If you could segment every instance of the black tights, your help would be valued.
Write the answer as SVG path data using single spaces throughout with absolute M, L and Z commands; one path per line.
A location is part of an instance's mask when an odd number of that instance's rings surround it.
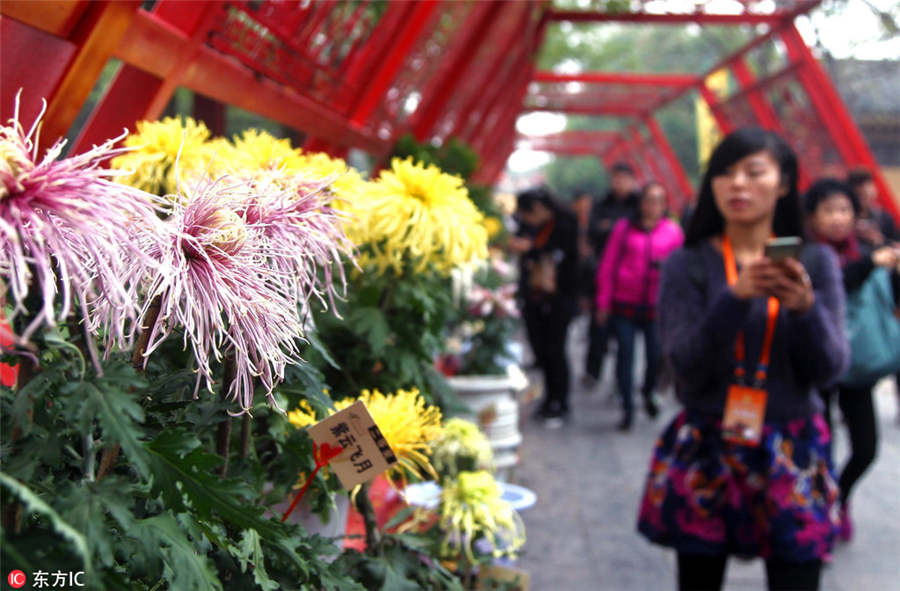
M 861 387 L 840 386 L 837 396 L 840 409 L 847 427 L 850 443 L 850 456 L 842 470 L 839 477 L 840 499 L 842 505 L 846 503 L 855 485 L 863 474 L 871 465 L 876 457 L 878 440 L 876 416 L 873 397 L 874 384 Z M 833 393 L 829 397 L 826 416 L 830 428 L 834 429 L 831 419 L 830 404 Z
M 716 556 L 678 553 L 678 591 L 717 591 L 722 588 L 728 556 Z M 765 563 L 769 591 L 816 591 L 819 587 L 821 568 L 821 560 L 803 562 L 787 562 L 769 559 Z

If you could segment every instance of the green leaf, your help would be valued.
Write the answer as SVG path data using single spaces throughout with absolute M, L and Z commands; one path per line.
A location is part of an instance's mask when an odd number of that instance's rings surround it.
M 120 527 L 122 532 L 126 534 L 132 529 L 134 520 L 131 508 L 133 496 L 130 492 L 130 486 L 123 480 L 112 476 L 100 482 L 82 483 L 68 487 L 61 496 L 60 512 L 72 526 L 84 534 L 90 553 L 92 563 L 98 562 L 107 567 L 114 565 L 115 545 L 117 541 L 115 534 L 110 531 L 114 528 L 107 518 L 107 514 L 113 517 Z
M 306 336 L 310 346 L 332 367 L 336 369 L 340 367 L 333 357 L 331 353 L 327 347 L 318 336 L 316 332 L 310 331 Z
M 348 326 L 352 327 L 356 333 L 364 336 L 375 354 L 379 353 L 384 347 L 391 332 L 390 327 L 384 314 L 378 307 L 362 307 L 352 310 L 347 319 Z
M 222 591 L 223 587 L 209 561 L 205 556 L 199 554 L 193 544 L 185 535 L 180 524 L 169 513 L 137 521 L 135 527 L 136 533 L 144 542 L 148 552 L 160 553 L 165 564 L 164 577 L 169 583 L 169 589 L 209 591 Z
M 203 450 L 196 435 L 181 428 L 170 428 L 164 431 L 146 446 L 151 454 L 151 467 L 153 474 L 153 492 L 161 494 L 170 510 L 193 511 L 202 519 L 211 520 L 214 513 L 230 524 L 240 529 L 252 529 L 257 531 L 264 539 L 290 556 L 294 555 L 285 527 L 272 519 L 262 519 L 260 515 L 264 509 L 253 503 L 255 493 L 245 483 L 230 479 L 223 479 L 212 473 L 212 469 L 221 462 L 221 458 Z
M 8 489 L 23 502 L 27 511 L 37 513 L 46 517 L 54 530 L 63 537 L 71 542 L 77 553 L 82 559 L 85 571 L 90 568 L 88 545 L 85 537 L 68 523 L 51 507 L 39 497 L 29 488 L 3 472 L 0 472 L 0 484 Z
M 141 425 L 145 419 L 144 411 L 129 390 L 143 384 L 131 368 L 120 363 L 107 369 L 104 376 L 88 381 L 74 383 L 60 390 L 64 393 L 83 396 L 84 404 L 82 415 L 87 420 L 94 416 L 98 418 L 106 436 L 113 441 L 120 444 L 129 462 L 143 478 L 149 478 L 150 474 L 149 458 L 143 441 L 145 434 Z M 87 425 L 82 425 L 82 431 L 87 431 Z
M 239 544 L 232 553 L 240 563 L 242 572 L 246 572 L 248 563 L 253 571 L 254 581 L 265 591 L 267 591 L 279 588 L 279 584 L 271 579 L 266 571 L 264 557 L 259 535 L 255 530 L 244 530 Z

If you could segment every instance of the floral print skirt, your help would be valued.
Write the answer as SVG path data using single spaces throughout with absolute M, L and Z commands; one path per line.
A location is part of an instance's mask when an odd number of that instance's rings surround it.
M 787 561 L 798 562 L 820 559 L 831 550 L 838 524 L 837 487 L 830 460 L 830 432 L 821 415 L 778 423 L 765 423 L 761 444 L 751 448 L 722 440 L 720 418 L 683 410 L 667 428 L 657 443 L 652 459 L 639 514 L 638 530 L 653 542 L 671 547 L 683 553 L 772 557 Z

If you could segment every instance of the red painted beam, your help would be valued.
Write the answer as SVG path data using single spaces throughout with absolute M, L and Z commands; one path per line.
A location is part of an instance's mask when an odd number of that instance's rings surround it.
M 419 141 L 425 141 L 432 132 L 440 116 L 444 113 L 446 108 L 467 71 L 473 67 L 475 58 L 498 13 L 505 5 L 500 2 L 489 2 L 476 5 L 454 45 L 448 67 L 423 93 L 422 104 L 412 116 L 412 125 L 413 133 Z
M 670 168 L 676 176 L 677 183 L 685 198 L 690 199 L 694 193 L 694 189 L 688 177 L 664 133 L 656 121 L 653 117 L 645 117 L 644 122 L 649 130 L 654 141 L 658 147 L 662 155 L 666 160 Z
M 43 120 L 43 127 L 40 139 L 41 151 L 66 135 L 103 70 L 116 45 L 126 32 L 141 4 L 135 0 L 118 2 L 94 2 L 72 31 L 70 40 L 76 45 L 76 49 L 63 74 L 53 91 L 47 98 L 47 110 Z
M 509 7 L 501 22 L 498 18 L 498 27 L 512 19 L 519 22 L 518 26 L 494 31 L 494 41 L 499 49 L 495 53 L 489 64 L 484 64 L 472 86 L 474 90 L 466 99 L 448 136 L 462 138 L 468 136 L 473 121 L 482 122 L 490 101 L 497 92 L 502 92 L 510 67 L 510 52 L 521 45 L 521 37 L 530 16 L 530 8 L 527 3 L 503 3 Z M 518 15 L 511 11 L 518 10 Z
M 612 105 L 596 105 L 592 106 L 583 104 L 567 104 L 551 103 L 543 106 L 531 105 L 526 105 L 522 107 L 522 112 L 550 112 L 574 114 L 590 116 L 611 116 L 634 117 L 643 115 L 645 109 L 631 105 L 618 104 Z
M 805 43 L 793 24 L 782 32 L 782 38 L 786 45 L 790 59 L 802 61 L 803 67 L 800 72 L 799 79 L 813 106 L 838 149 L 845 164 L 850 167 L 862 165 L 871 170 L 875 182 L 878 189 L 881 203 L 900 224 L 900 206 L 893 197 L 890 187 L 886 181 L 876 160 L 863 136 L 830 79 Z
M 436 9 L 440 6 L 440 2 L 433 0 L 422 0 L 417 2 L 409 20 L 395 37 L 390 51 L 384 58 L 371 83 L 364 88 L 362 94 L 358 99 L 350 116 L 351 122 L 358 124 L 365 124 L 372 113 L 383 99 L 396 75 L 404 65 L 411 51 L 422 35 L 429 30 L 429 24 L 436 15 Z
M 574 74 L 566 74 L 549 71 L 538 71 L 533 78 L 534 82 L 549 83 L 564 83 L 577 82 L 593 84 L 622 84 L 642 86 L 657 86 L 676 87 L 697 85 L 701 79 L 696 74 L 680 74 L 676 73 L 668 74 L 621 72 L 585 72 Z
M 387 142 L 368 133 L 339 114 L 293 91 L 266 79 L 260 79 L 252 70 L 208 47 L 201 47 L 192 64 L 185 72 L 181 81 L 182 85 L 216 100 L 248 110 L 319 137 L 325 137 L 337 145 L 357 147 L 376 155 L 386 154 L 390 147 Z M 144 11 L 139 11 L 128 32 L 120 42 L 114 54 L 118 58 L 159 78 L 165 77 L 191 44 L 189 37 L 182 31 Z
M 798 14 L 805 13 L 819 3 L 818 1 L 802 2 L 797 9 L 789 11 L 779 11 L 769 14 L 750 13 L 736 14 L 717 14 L 696 12 L 679 14 L 672 13 L 666 14 L 656 14 L 638 11 L 632 12 L 610 12 L 566 10 L 548 10 L 545 17 L 550 21 L 557 22 L 561 21 L 579 23 L 596 23 L 611 22 L 649 24 L 678 24 L 693 23 L 715 25 L 773 24 L 792 19 Z
M 719 106 L 719 99 L 708 86 L 704 82 L 699 87 L 699 91 L 701 96 L 704 100 L 709 108 L 712 115 L 715 120 L 720 131 L 723 136 L 728 134 L 734 130 L 734 126 Z

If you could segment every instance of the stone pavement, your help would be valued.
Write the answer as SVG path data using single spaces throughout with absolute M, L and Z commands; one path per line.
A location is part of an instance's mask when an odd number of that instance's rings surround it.
M 646 470 L 655 439 L 679 409 L 670 391 L 661 394 L 661 415 L 653 421 L 638 412 L 633 430 L 623 434 L 614 429 L 619 418 L 618 401 L 612 397 L 612 358 L 606 359 L 606 381 L 587 394 L 578 383 L 584 347 L 584 319 L 571 329 L 569 349 L 573 367 L 572 418 L 562 429 L 548 430 L 530 418 L 534 401 L 522 400 L 522 459 L 509 480 L 536 491 L 538 504 L 522 513 L 529 537 L 517 566 L 531 574 L 531 591 L 660 590 L 675 589 L 674 552 L 651 544 L 636 532 L 635 523 Z M 857 485 L 852 503 L 857 534 L 851 543 L 837 546 L 832 563 L 823 571 L 822 591 L 900 590 L 900 429 L 894 383 L 886 379 L 877 390 L 880 445 L 875 464 Z M 759 560 L 746 562 L 730 559 L 724 589 L 738 591 L 765 590 L 764 564 Z M 842 428 L 836 435 L 838 464 L 846 457 L 846 434 Z M 540 385 L 540 375 L 529 371 L 532 382 Z

